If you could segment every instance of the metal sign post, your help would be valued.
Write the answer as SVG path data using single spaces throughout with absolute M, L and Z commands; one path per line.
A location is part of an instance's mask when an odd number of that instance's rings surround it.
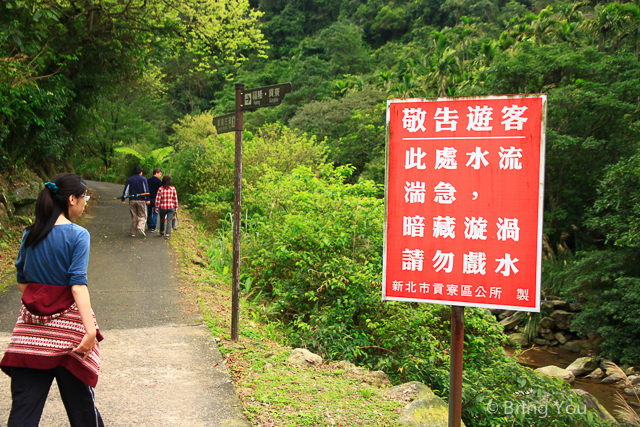
M 460 306 L 452 306 L 451 329 L 450 360 L 450 380 L 449 403 L 449 427 L 461 427 L 462 390 L 463 354 L 464 328 L 464 307 Z
M 234 190 L 233 237 L 232 295 L 231 335 L 232 341 L 237 341 L 239 334 L 239 286 L 241 245 L 241 221 L 242 177 L 243 126 L 243 116 L 244 110 L 252 110 L 262 107 L 279 106 L 286 94 L 291 92 L 292 88 L 291 82 L 245 90 L 245 83 L 236 83 L 235 88 L 235 113 L 215 117 L 212 122 L 219 134 L 235 131 L 235 157 Z

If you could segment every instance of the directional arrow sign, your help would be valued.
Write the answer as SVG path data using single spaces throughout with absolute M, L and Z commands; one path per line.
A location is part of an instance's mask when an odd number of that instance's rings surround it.
M 275 106 L 280 104 L 286 94 L 291 92 L 292 88 L 291 83 L 283 83 L 285 84 L 280 84 L 249 89 L 244 90 L 243 109 L 248 110 L 264 107 Z
M 235 113 L 231 113 L 233 114 L 228 114 L 216 117 L 213 120 L 213 125 L 215 126 L 218 133 L 219 134 L 235 131 L 235 124 L 236 120 L 235 117 Z

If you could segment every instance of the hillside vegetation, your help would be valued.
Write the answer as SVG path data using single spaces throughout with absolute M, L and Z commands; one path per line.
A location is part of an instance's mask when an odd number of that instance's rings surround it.
M 293 345 L 304 345 L 324 355 L 387 372 L 396 381 L 419 379 L 446 396 L 448 384 L 449 307 L 380 302 L 382 246 L 385 102 L 387 98 L 548 93 L 547 151 L 545 184 L 543 295 L 582 303 L 583 309 L 572 326 L 577 334 L 596 333 L 603 335 L 602 354 L 620 363 L 640 363 L 640 210 L 639 138 L 640 126 L 640 7 L 637 3 L 477 0 L 229 0 L 222 2 L 211 0 L 8 0 L 0 3 L 0 173 L 10 175 L 29 168 L 44 177 L 71 168 L 89 179 L 122 182 L 139 163 L 147 170 L 158 166 L 173 177 L 182 198 L 219 236 L 208 243 L 208 264 L 223 276 L 229 272 L 233 189 L 233 134 L 218 135 L 211 118 L 233 111 L 234 82 L 253 87 L 290 81 L 294 87 L 281 106 L 245 114 L 244 188 L 242 284 L 246 298 L 260 307 L 267 321 L 279 323 Z M 562 399 L 572 399 L 566 387 L 533 374 L 503 356 L 501 330 L 484 310 L 468 309 L 466 318 L 464 419 L 468 426 L 529 425 L 525 419 L 502 419 L 486 411 L 486 399 L 507 399 L 519 390 L 533 390 L 531 401 L 548 391 Z M 585 425 L 583 417 L 558 414 L 547 425 Z

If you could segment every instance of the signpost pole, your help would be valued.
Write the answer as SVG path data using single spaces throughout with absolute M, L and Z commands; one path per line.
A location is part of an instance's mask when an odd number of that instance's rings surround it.
M 236 103 L 235 114 L 235 173 L 234 196 L 233 233 L 232 299 L 231 339 L 237 342 L 239 333 L 239 277 L 241 237 L 241 198 L 242 176 L 242 158 L 243 126 L 243 109 L 244 83 L 238 83 L 234 85 L 236 90 L 235 99 Z
M 461 408 L 462 382 L 463 360 L 464 319 L 464 306 L 452 306 L 451 329 L 450 367 L 449 415 L 448 420 L 448 427 L 461 427 Z

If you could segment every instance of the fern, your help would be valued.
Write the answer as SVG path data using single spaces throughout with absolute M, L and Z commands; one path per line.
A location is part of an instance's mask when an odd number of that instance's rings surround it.
M 132 148 L 126 147 L 117 147 L 113 149 L 115 151 L 123 154 L 127 154 L 132 155 L 144 162 L 145 158 L 145 157 Z

